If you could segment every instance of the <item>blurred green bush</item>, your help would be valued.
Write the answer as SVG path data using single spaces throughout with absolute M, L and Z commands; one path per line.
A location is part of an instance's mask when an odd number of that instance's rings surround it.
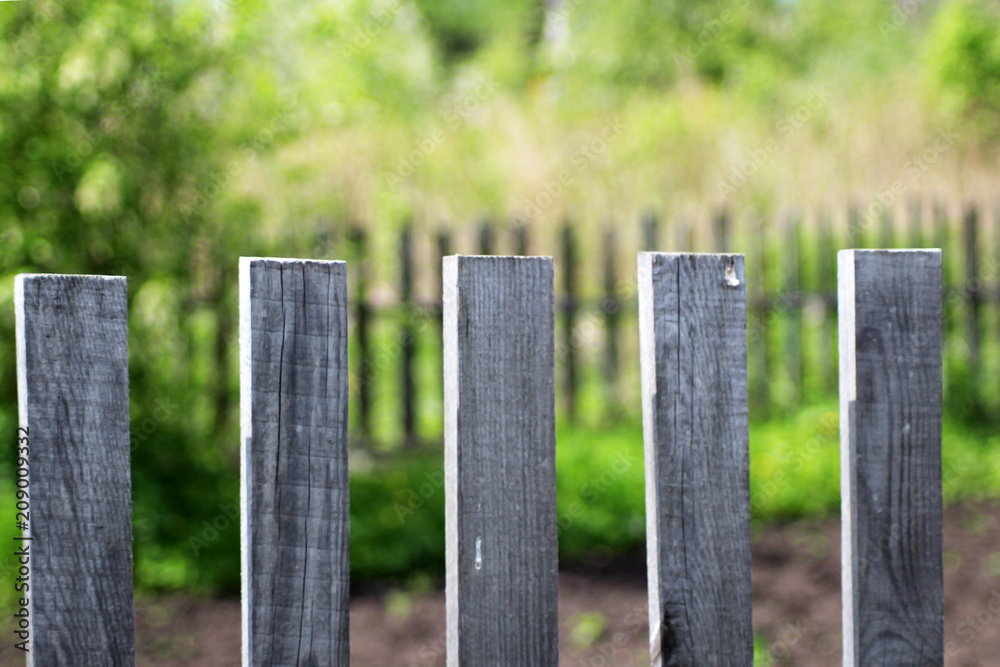
M 997 118 L 1000 107 L 1000 12 L 995 4 L 972 0 L 952 0 L 943 3 L 930 26 L 925 56 L 928 68 L 941 88 L 966 117 L 980 124 L 977 133 L 995 139 L 1000 137 L 1000 123 Z

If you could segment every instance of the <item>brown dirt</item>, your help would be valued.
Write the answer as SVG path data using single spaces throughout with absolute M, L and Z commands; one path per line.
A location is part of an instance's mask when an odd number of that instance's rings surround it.
M 838 520 L 765 529 L 754 538 L 753 552 L 754 631 L 766 640 L 776 665 L 831 666 L 841 665 L 840 540 Z M 945 605 L 946 665 L 958 667 L 1000 665 L 1000 623 L 987 605 L 995 594 L 1000 600 L 1000 502 L 948 508 L 945 518 Z M 571 667 L 602 667 L 648 664 L 645 573 L 641 557 L 617 565 L 613 570 L 564 572 L 560 578 L 560 664 Z M 240 606 L 238 600 L 198 600 L 181 597 L 137 600 L 137 664 L 156 666 L 177 665 L 223 667 L 240 663 Z M 351 602 L 352 664 L 361 665 L 424 667 L 444 664 L 444 597 L 442 591 L 419 593 L 398 590 L 360 595 Z M 0 652 L 0 664 L 24 664 L 7 641 Z M 597 639 L 588 639 L 587 629 L 598 630 Z

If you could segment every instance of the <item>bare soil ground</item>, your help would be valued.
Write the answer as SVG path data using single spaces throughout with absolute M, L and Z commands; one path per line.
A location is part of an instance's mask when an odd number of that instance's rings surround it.
M 753 591 L 755 632 L 765 640 L 775 664 L 823 667 L 841 665 L 840 538 L 838 520 L 767 528 L 753 538 Z M 1000 615 L 990 610 L 990 600 L 1000 601 L 1000 502 L 949 508 L 946 512 L 944 541 L 946 665 L 958 667 L 1000 665 Z M 569 667 L 604 667 L 649 664 L 644 560 L 640 554 L 610 568 L 564 572 L 560 578 L 560 664 Z M 240 664 L 240 607 L 238 599 L 206 600 L 178 597 L 137 600 L 137 661 L 138 665 L 221 667 Z M 445 646 L 444 592 L 372 591 L 358 595 L 351 603 L 352 664 L 360 665 L 419 667 L 444 666 Z M 0 664 L 22 664 L 23 656 L 6 642 L 0 652 Z

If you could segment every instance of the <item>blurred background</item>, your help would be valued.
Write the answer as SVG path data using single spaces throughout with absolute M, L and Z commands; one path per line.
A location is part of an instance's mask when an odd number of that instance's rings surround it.
M 347 259 L 351 294 L 351 551 L 355 653 L 360 664 L 443 665 L 443 521 L 440 257 L 448 253 L 547 254 L 556 257 L 559 535 L 565 664 L 640 664 L 645 660 L 644 523 L 634 252 L 647 249 L 744 252 L 747 256 L 755 617 L 760 664 L 839 664 L 839 441 L 837 411 L 835 250 L 847 247 L 942 247 L 945 273 L 945 440 L 947 634 L 958 637 L 961 614 L 983 608 L 984 592 L 1000 580 L 1000 197 L 995 187 L 1000 149 L 1000 6 L 974 0 L 504 0 L 304 0 L 291 4 L 257 0 L 28 0 L 0 4 L 0 433 L 9 433 L 0 462 L 1 544 L 14 534 L 13 467 L 17 418 L 12 283 L 19 272 L 120 274 L 129 278 L 133 509 L 140 664 L 237 664 L 239 631 L 237 258 L 241 255 Z M 989 627 L 962 647 L 955 664 L 986 664 L 1000 653 L 1000 628 Z M 642 613 L 626 654 L 605 655 L 607 638 Z M 0 555 L 0 603 L 13 606 L 12 557 Z

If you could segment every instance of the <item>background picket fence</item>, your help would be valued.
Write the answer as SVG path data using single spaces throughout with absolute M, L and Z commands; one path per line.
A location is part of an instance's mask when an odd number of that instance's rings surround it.
M 779 417 L 828 398 L 838 389 L 836 248 L 942 248 L 944 259 L 944 385 L 952 415 L 990 414 L 1000 405 L 1000 305 L 1000 210 L 974 202 L 961 204 L 913 200 L 902 214 L 846 205 L 841 211 L 769 216 L 720 210 L 699 220 L 665 217 L 649 212 L 633 223 L 580 226 L 572 219 L 554 231 L 484 220 L 470 229 L 435 228 L 425 223 L 405 225 L 397 232 L 353 227 L 332 233 L 313 249 L 315 257 L 333 256 L 350 260 L 349 316 L 353 328 L 351 372 L 357 379 L 357 398 L 351 407 L 352 445 L 392 453 L 400 442 L 413 448 L 440 443 L 441 365 L 441 258 L 453 253 L 553 255 L 558 269 L 555 277 L 557 406 L 565 420 L 599 424 L 638 414 L 637 320 L 634 253 L 668 247 L 683 251 L 744 251 L 750 275 L 747 302 L 750 408 L 759 417 Z
M 551 257 L 448 256 L 441 269 L 444 376 L 448 664 L 453 665 L 554 665 L 558 664 L 555 449 L 556 271 Z M 636 284 L 644 425 L 651 655 L 655 665 L 751 665 L 754 657 L 751 619 L 747 279 L 743 254 L 639 253 Z M 242 436 L 243 662 L 248 665 L 348 665 L 348 280 L 344 261 L 240 259 L 240 319 Z M 937 250 L 841 250 L 838 281 L 842 459 L 844 664 L 943 665 L 942 536 L 941 514 L 942 264 Z M 130 664 L 134 663 L 126 279 L 95 276 L 20 275 L 15 287 L 20 421 L 30 440 L 30 664 Z

